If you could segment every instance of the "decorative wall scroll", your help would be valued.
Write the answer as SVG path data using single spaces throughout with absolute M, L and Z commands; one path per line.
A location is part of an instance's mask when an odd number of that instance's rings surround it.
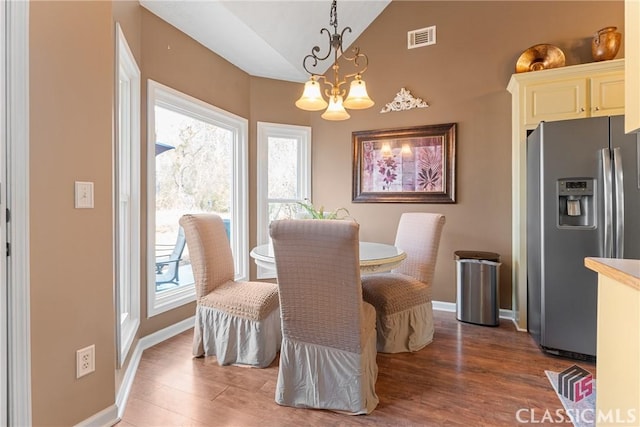
M 384 108 L 379 112 L 386 113 L 390 111 L 398 111 L 409 110 L 415 108 L 424 108 L 429 107 L 429 104 L 420 98 L 415 98 L 410 92 L 410 91 L 402 87 L 392 102 L 386 104 Z
M 353 202 L 455 203 L 455 145 L 456 123 L 448 123 L 407 128 L 353 132 L 353 177 L 352 198 Z

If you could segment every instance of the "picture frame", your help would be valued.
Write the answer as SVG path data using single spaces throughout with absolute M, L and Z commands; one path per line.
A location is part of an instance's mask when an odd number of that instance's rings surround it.
M 357 131 L 352 133 L 353 151 L 352 201 L 358 203 L 455 203 L 455 181 L 456 123 L 441 124 L 381 130 Z

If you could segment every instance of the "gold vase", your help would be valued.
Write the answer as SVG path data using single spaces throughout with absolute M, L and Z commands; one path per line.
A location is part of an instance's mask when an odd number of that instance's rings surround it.
M 611 60 L 616 56 L 620 48 L 621 34 L 616 31 L 618 27 L 612 26 L 600 29 L 596 32 L 592 41 L 592 56 L 595 61 Z

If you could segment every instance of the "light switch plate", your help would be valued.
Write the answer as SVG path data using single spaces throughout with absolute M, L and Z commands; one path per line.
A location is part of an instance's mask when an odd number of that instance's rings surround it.
M 75 208 L 79 209 L 84 208 L 94 208 L 94 199 L 93 195 L 94 183 L 92 182 L 83 182 L 75 181 Z

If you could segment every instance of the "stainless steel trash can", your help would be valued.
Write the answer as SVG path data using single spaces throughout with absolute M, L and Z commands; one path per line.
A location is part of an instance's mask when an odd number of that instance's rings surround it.
M 492 252 L 466 251 L 455 251 L 457 282 L 456 316 L 459 321 L 488 326 L 499 326 L 499 277 L 500 255 Z

